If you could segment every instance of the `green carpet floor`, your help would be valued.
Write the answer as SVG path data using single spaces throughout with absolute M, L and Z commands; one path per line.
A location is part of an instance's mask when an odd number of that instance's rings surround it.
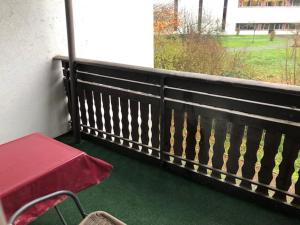
M 103 210 L 108 212 L 122 220 L 129 225 L 300 225 L 300 217 L 298 219 L 278 213 L 240 199 L 212 190 L 205 186 L 195 183 L 172 174 L 157 167 L 138 161 L 108 150 L 90 141 L 83 140 L 81 144 L 75 146 L 91 155 L 105 160 L 115 166 L 111 175 L 105 182 L 78 193 L 83 205 L 88 212 L 99 210 Z M 79 214 L 68 199 L 59 206 L 64 214 L 69 224 L 77 224 L 80 219 Z M 61 224 L 53 209 L 37 219 L 33 224 L 38 225 L 40 224 L 47 225 Z M 70 139 L 69 135 L 59 139 L 63 142 L 68 143 Z

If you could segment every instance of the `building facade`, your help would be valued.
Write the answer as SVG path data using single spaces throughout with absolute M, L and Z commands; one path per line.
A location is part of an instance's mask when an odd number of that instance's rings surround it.
M 255 34 L 267 34 L 274 31 L 278 34 L 291 34 L 295 33 L 300 30 L 300 0 L 229 0 L 228 2 L 226 22 L 225 31 L 226 34 L 236 34 L 238 30 L 242 34 L 253 34 L 255 29 Z
M 245 34 L 253 34 L 255 29 L 255 34 L 267 34 L 274 30 L 278 34 L 293 34 L 300 30 L 300 0 L 201 0 L 203 1 L 195 0 L 178 0 L 178 12 L 188 11 L 195 21 L 197 21 L 199 6 L 199 2 L 202 2 L 202 14 L 203 18 L 202 22 L 205 23 L 205 18 L 214 18 L 215 22 L 220 24 L 225 34 L 234 35 L 238 30 L 241 35 Z M 154 3 L 171 3 L 175 0 L 154 0 Z

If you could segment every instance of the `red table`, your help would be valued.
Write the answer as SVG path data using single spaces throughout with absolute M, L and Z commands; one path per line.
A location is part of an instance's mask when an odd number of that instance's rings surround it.
M 73 192 L 78 192 L 88 187 L 99 183 L 109 176 L 112 166 L 106 162 L 92 157 L 76 149 L 38 133 L 35 133 L 5 144 L 0 145 L 0 196 L 7 219 L 19 208 L 26 203 L 34 199 L 59 190 L 69 190 Z M 51 200 L 37 206 L 29 210 L 24 214 L 20 218 L 17 222 L 19 224 L 26 224 L 64 199 L 59 197 L 59 199 Z

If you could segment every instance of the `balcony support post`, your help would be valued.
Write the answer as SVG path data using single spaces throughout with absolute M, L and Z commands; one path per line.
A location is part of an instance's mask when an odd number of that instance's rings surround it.
M 71 91 L 71 112 L 70 112 L 72 120 L 72 127 L 74 142 L 79 144 L 80 140 L 80 129 L 79 116 L 76 86 L 77 86 L 77 78 L 75 70 L 75 45 L 74 32 L 73 13 L 72 0 L 65 0 L 66 25 L 67 29 L 68 46 L 69 62 L 70 81 Z

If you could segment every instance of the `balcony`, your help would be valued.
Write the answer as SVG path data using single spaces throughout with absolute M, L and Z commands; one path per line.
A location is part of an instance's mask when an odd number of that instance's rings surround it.
M 70 100 L 70 80 L 68 58 L 56 56 L 55 60 L 61 60 L 64 74 L 64 81 L 69 111 L 77 111 L 79 115 L 71 119 L 73 124 L 77 124 L 83 141 L 77 147 L 112 163 L 115 167 L 112 177 L 102 185 L 93 188 L 81 193 L 82 201 L 91 210 L 102 208 L 113 213 L 129 224 L 300 224 L 299 218 L 293 217 L 299 213 L 300 205 L 299 153 L 300 145 L 300 87 L 284 86 L 260 82 L 189 73 L 160 70 L 80 59 L 76 59 L 75 66 L 76 101 L 74 106 Z M 50 213 L 36 221 L 45 224 L 52 218 Z M 60 140 L 68 144 L 68 135 Z M 132 159 L 122 156 L 123 154 L 136 158 Z M 66 212 L 70 208 L 66 202 Z
M 259 204 L 240 199 L 214 190 L 205 185 L 202 185 L 168 172 L 154 165 L 137 160 L 123 155 L 116 152 L 114 148 L 107 148 L 94 141 L 84 138 L 80 144 L 76 144 L 75 147 L 79 148 L 91 155 L 105 160 L 113 164 L 114 168 L 110 177 L 104 182 L 99 185 L 88 189 L 79 193 L 79 197 L 82 203 L 89 212 L 99 209 L 109 212 L 131 225 L 151 225 L 155 224 L 166 225 L 191 225 L 202 224 L 235 225 L 249 224 L 253 225 L 270 224 L 274 225 L 279 224 L 291 224 L 295 225 L 300 224 L 300 220 L 283 214 L 259 205 Z M 60 205 L 60 208 L 67 220 L 68 224 L 77 224 L 80 218 L 72 202 L 68 200 Z M 61 224 L 54 209 L 52 209 L 32 223 L 34 225 L 45 224 L 43 225 Z M 65 143 L 70 143 L 72 138 L 69 134 L 58 139 Z
M 74 146 L 94 156 L 110 162 L 114 167 L 111 177 L 102 183 L 78 194 L 87 211 L 105 210 L 131 225 L 171 225 L 216 224 L 220 225 L 261 224 L 300 225 L 300 171 L 300 87 L 287 86 L 208 75 L 152 69 L 76 58 L 72 12 L 72 1 L 66 0 L 65 4 L 68 39 L 69 58 L 57 56 L 54 60 L 61 62 L 64 79 L 65 95 L 56 65 L 49 65 L 54 53 L 63 52 L 65 35 L 62 8 L 62 1 L 37 1 L 33 4 L 26 0 L 15 4 L 4 1 L 0 26 L 3 32 L 0 43 L 3 49 L 1 70 L 2 82 L 1 142 L 38 130 L 53 137 L 66 131 L 65 111 L 68 107 L 70 130 L 82 140 L 73 145 L 71 132 L 59 137 L 60 141 Z M 154 16 L 148 5 L 143 11 L 140 1 L 125 2 L 116 16 L 114 2 L 107 8 L 81 2 L 88 10 L 84 13 L 92 16 L 92 20 L 77 26 L 76 32 L 90 37 L 98 47 L 87 48 L 86 41 L 80 38 L 77 44 L 79 55 L 86 53 L 107 58 L 108 52 L 116 55 L 123 53 L 122 61 L 130 55 L 137 57 L 149 55 L 143 46 L 152 46 L 152 41 L 146 42 L 147 36 L 137 36 L 143 34 L 152 35 L 152 23 L 128 31 L 131 26 L 125 26 L 124 31 L 120 30 L 120 17 L 123 24 L 136 24 L 137 20 L 148 13 L 149 19 Z M 67 220 L 74 224 L 80 221 L 68 200 L 62 203 L 62 210 Z M 38 219 L 32 224 L 59 224 L 59 220 L 52 209 Z M 135 38 L 122 43 L 119 37 L 127 34 Z M 95 14 L 102 15 L 98 9 L 108 12 L 106 17 L 94 19 Z M 110 25 L 116 33 L 108 32 L 103 25 Z M 133 45 L 143 51 L 129 52 Z M 76 21 L 84 22 L 83 15 L 79 13 Z M 100 30 L 98 34 L 86 32 Z M 130 46 L 126 50 L 119 46 Z M 144 43 L 136 46 L 138 40 Z M 137 12 L 131 19 L 126 18 Z M 96 25 L 92 21 L 103 22 Z M 116 37 L 115 41 L 110 41 L 111 37 Z

